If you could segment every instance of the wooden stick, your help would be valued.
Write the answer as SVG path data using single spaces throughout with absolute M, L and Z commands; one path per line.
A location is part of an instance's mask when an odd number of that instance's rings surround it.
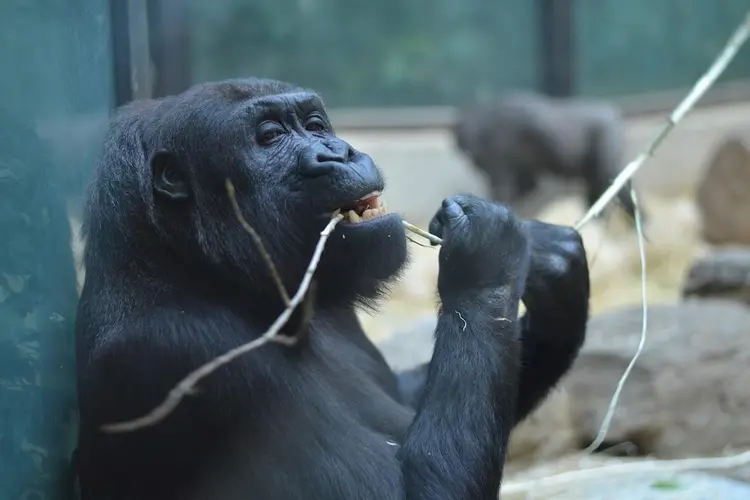
M 414 225 L 402 220 L 404 227 L 408 230 L 425 238 L 435 245 L 442 245 L 442 239 Z

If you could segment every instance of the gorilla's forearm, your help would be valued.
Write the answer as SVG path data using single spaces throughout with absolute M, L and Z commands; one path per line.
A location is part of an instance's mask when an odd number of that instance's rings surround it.
M 516 406 L 516 424 L 520 423 L 536 408 L 572 365 L 583 343 L 585 335 L 587 319 L 587 301 L 586 312 L 580 309 L 576 311 L 566 311 L 566 315 L 557 315 L 544 312 L 536 314 L 532 309 L 522 319 L 522 358 L 518 396 Z
M 521 319 L 522 363 L 519 378 L 519 389 L 517 399 L 515 425 L 519 423 L 535 409 L 572 364 L 583 342 L 586 326 L 586 313 L 579 312 L 577 316 L 571 315 L 570 319 L 560 318 L 542 313 L 533 315 L 533 320 L 529 313 Z M 429 368 L 429 362 L 396 373 L 402 403 L 416 409 L 422 395 Z
M 496 498 L 501 477 L 497 472 L 503 469 L 508 438 L 513 425 L 519 363 L 518 324 L 496 320 L 511 314 L 513 299 L 499 292 L 487 297 L 445 307 L 438 320 L 434 355 L 428 367 L 424 370 L 425 382 L 421 387 L 422 394 L 417 404 L 417 412 L 398 455 L 402 464 L 407 498 L 424 498 L 419 492 L 431 491 L 435 498 L 470 498 L 483 499 Z M 462 467 L 454 468 L 459 460 Z

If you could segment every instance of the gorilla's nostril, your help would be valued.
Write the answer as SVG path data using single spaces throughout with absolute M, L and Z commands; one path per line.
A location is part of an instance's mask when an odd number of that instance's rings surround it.
M 344 163 L 348 160 L 344 156 L 335 152 L 328 150 L 330 151 L 324 151 L 316 153 L 316 161 L 320 163 L 335 162 Z

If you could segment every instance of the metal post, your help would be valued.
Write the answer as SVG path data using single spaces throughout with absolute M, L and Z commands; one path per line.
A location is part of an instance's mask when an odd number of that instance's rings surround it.
M 132 100 L 151 97 L 153 73 L 149 51 L 149 41 L 147 7 L 147 0 L 110 0 L 110 16 L 114 69 L 114 78 L 116 106 L 122 105 Z
M 158 97 L 177 94 L 187 89 L 192 83 L 191 72 L 190 35 L 188 21 L 188 7 L 183 0 L 156 0 L 149 2 L 149 24 L 151 35 L 151 54 L 155 68 L 154 95 Z
M 540 86 L 542 92 L 555 97 L 566 97 L 574 95 L 574 46 L 573 5 L 575 0 L 537 0 L 540 32 L 541 65 Z

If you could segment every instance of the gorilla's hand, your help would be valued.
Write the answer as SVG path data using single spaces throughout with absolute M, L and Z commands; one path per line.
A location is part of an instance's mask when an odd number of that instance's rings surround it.
M 474 296 L 492 293 L 503 287 L 508 298 L 517 303 L 523 293 L 528 273 L 530 257 L 530 245 L 522 223 L 507 207 L 484 200 L 475 196 L 462 195 L 445 199 L 429 226 L 430 232 L 443 239 L 439 257 L 440 267 L 438 279 L 438 291 L 443 302 L 458 299 L 465 295 Z
M 572 228 L 550 224 L 534 220 L 528 220 L 521 223 L 530 240 L 531 252 L 531 263 L 523 299 L 530 312 L 543 311 L 547 314 L 567 311 L 571 313 L 583 302 L 588 303 L 590 288 L 589 272 L 585 250 L 580 234 Z

